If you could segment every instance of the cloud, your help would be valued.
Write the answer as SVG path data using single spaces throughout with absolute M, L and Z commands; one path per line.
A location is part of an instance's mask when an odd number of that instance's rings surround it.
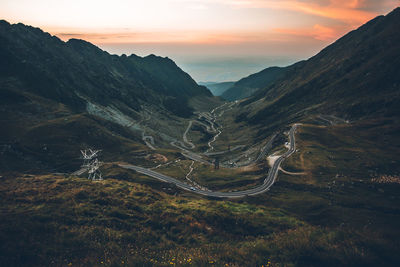
M 331 40 L 337 37 L 338 34 L 336 29 L 329 27 L 327 27 L 317 24 L 313 26 L 313 34 L 315 39 L 324 41 L 329 40 Z
M 281 34 L 295 36 L 309 37 L 322 41 L 331 41 L 335 39 L 343 33 L 344 29 L 337 27 L 329 27 L 323 26 L 319 24 L 315 24 L 313 27 L 309 28 L 294 28 L 290 29 L 286 28 L 278 28 L 274 29 L 275 32 Z
M 287 19 L 283 21 L 279 19 L 275 20 L 263 21 L 257 29 L 252 25 L 247 28 L 243 27 L 239 30 L 235 24 L 229 28 L 218 28 L 218 24 L 211 24 L 213 17 L 207 17 L 204 24 L 213 25 L 214 29 L 206 28 L 171 29 L 153 28 L 147 29 L 131 27 L 125 30 L 120 28 L 104 30 L 99 29 L 100 32 L 93 32 L 91 28 L 84 30 L 80 29 L 56 29 L 48 30 L 64 40 L 71 38 L 77 38 L 84 39 L 97 44 L 119 43 L 123 44 L 132 43 L 139 44 L 150 43 L 159 44 L 163 43 L 168 44 L 213 44 L 217 45 L 247 43 L 257 43 L 295 41 L 294 37 L 298 37 L 299 42 L 306 42 L 306 37 L 312 41 L 320 41 L 324 43 L 334 40 L 346 32 L 359 26 L 377 15 L 379 10 L 383 8 L 392 8 L 398 0 L 274 0 L 164 0 L 170 3 L 185 4 L 185 8 L 202 10 L 209 9 L 204 14 L 215 12 L 216 4 L 226 8 L 236 9 L 245 14 L 252 14 L 250 9 L 268 9 L 280 14 L 281 10 Z M 187 25 L 191 25 L 188 20 Z
M 294 36 L 310 37 L 317 40 L 326 41 L 331 41 L 339 37 L 348 31 L 365 23 L 380 14 L 384 8 L 388 9 L 400 4 L 399 0 L 311 0 L 237 0 L 222 0 L 231 4 L 237 8 L 261 8 L 268 9 L 287 10 L 307 15 L 317 16 L 330 19 L 330 21 L 322 21 L 317 24 L 295 28 L 278 28 L 272 29 L 275 33 Z
M 377 15 L 377 12 L 368 11 L 359 9 L 365 1 L 361 0 L 341 0 L 319 1 L 283 0 L 284 1 L 272 0 L 267 0 L 263 1 L 259 0 L 244 0 L 242 1 L 232 1 L 232 5 L 237 7 L 277 9 L 281 9 L 295 11 L 307 14 L 319 16 L 342 21 L 347 23 L 356 24 L 363 23 Z
M 386 8 L 392 8 L 400 4 L 400 0 L 214 0 L 217 2 L 237 8 L 256 8 L 275 9 L 295 11 L 306 14 L 314 15 L 337 20 L 343 22 L 353 25 L 353 26 L 362 24 L 381 13 Z
M 53 29 L 52 33 L 61 39 L 66 41 L 72 38 L 77 38 L 87 40 L 94 43 L 100 43 L 104 44 L 109 43 L 192 43 L 205 44 L 216 43 L 221 44 L 238 43 L 259 41 L 261 37 L 266 34 L 260 33 L 236 32 L 232 33 L 222 32 L 190 31 L 166 32 L 157 31 L 151 32 L 138 32 L 102 33 L 62 32 Z

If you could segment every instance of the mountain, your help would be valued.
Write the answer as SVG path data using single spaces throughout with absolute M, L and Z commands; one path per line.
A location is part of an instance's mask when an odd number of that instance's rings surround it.
M 222 94 L 222 98 L 232 101 L 242 99 L 250 96 L 254 94 L 258 90 L 264 88 L 268 86 L 283 76 L 288 68 L 270 67 L 242 79 L 236 82 L 227 90 Z
M 319 114 L 330 114 L 351 120 L 388 117 L 399 117 L 400 111 L 400 59 L 400 7 L 385 16 L 380 16 L 344 36 L 307 61 L 297 63 L 290 67 L 282 77 L 263 89 L 258 91 L 255 95 L 242 103 L 237 120 L 256 124 L 273 126 L 281 124 L 283 120 L 287 122 L 298 121 L 309 116 Z
M 205 86 L 211 91 L 214 96 L 220 96 L 225 92 L 231 87 L 233 86 L 235 82 L 223 82 L 219 83 L 215 82 L 199 82 L 199 84 Z
M 212 103 L 212 94 L 207 88 L 199 85 L 170 59 L 152 55 L 145 57 L 111 55 L 92 44 L 82 40 L 73 39 L 65 42 L 37 28 L 20 24 L 12 25 L 2 19 L 0 26 L 0 120 L 4 127 L 0 134 L 0 150 L 0 169 L 42 169 L 57 168 L 66 169 L 76 166 L 77 153 L 81 148 L 89 146 L 104 147 L 110 155 L 117 155 L 133 146 L 139 149 L 145 131 L 152 133 L 160 127 L 164 129 L 164 138 L 169 139 L 173 138 L 179 121 L 192 115 L 197 102 Z M 62 162 L 75 162 L 66 167 L 58 166 Z
M 83 40 L 72 39 L 65 43 L 53 36 L 38 29 L 21 24 L 11 25 L 5 21 L 0 21 L 1 55 L 3 60 L 0 68 L 2 81 L 11 77 L 24 85 L 24 91 L 31 93 L 66 104 L 78 110 L 84 109 L 86 105 L 84 98 L 86 97 L 105 105 L 115 100 L 139 110 L 139 102 L 150 102 L 155 104 L 164 105 L 167 109 L 180 116 L 187 116 L 191 114 L 191 109 L 187 103 L 188 98 L 198 95 L 211 96 L 210 92 L 204 87 L 198 86 L 194 80 L 186 73 L 181 70 L 172 60 L 151 55 L 144 58 L 133 55 L 128 57 L 112 55 Z

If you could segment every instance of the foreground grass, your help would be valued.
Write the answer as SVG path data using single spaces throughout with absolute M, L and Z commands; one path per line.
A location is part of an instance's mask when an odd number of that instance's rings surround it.
M 220 201 L 210 200 L 174 190 L 163 192 L 161 183 L 149 179 L 148 185 L 135 183 L 136 178 L 142 182 L 147 178 L 134 175 L 124 180 L 110 179 L 100 182 L 91 182 L 83 178 L 49 176 L 35 176 L 3 177 L 0 185 L 1 208 L 0 236 L 1 240 L 0 259 L 4 266 L 48 265 L 63 266 L 169 266 L 175 264 L 179 266 L 251 266 L 330 265 L 360 263 L 370 265 L 379 261 L 394 262 L 397 256 L 389 253 L 396 250 L 394 241 L 375 231 L 371 225 L 366 228 L 355 228 L 350 224 L 346 226 L 324 224 L 307 214 L 304 205 L 311 209 L 317 207 L 330 209 L 323 195 L 307 193 L 305 189 L 291 188 L 280 182 L 272 194 L 234 201 Z M 398 210 L 392 210 L 390 218 L 399 223 Z M 290 208 L 296 201 L 298 206 Z M 382 259 L 387 253 L 391 257 Z

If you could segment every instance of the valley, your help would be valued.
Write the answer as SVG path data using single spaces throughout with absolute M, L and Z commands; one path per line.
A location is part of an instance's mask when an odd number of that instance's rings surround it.
M 170 58 L 157 56 L 113 55 L 84 40 L 74 39 L 65 42 L 33 26 L 0 21 L 0 168 L 0 265 L 9 266 L 316 266 L 398 266 L 400 262 L 400 163 L 400 68 L 400 36 L 399 31 L 400 7 L 384 16 L 379 16 L 347 34 L 312 57 L 285 67 L 269 67 L 235 82 L 205 83 L 221 96 L 215 96 L 204 86 L 198 84 Z M 81 151 L 94 150 L 102 179 L 88 179 L 89 164 Z
M 295 152 L 295 139 L 294 134 L 297 126 L 296 124 L 291 127 L 289 134 L 290 139 L 289 150 L 277 159 L 269 171 L 262 185 L 256 188 L 243 191 L 227 192 L 216 192 L 208 190 L 203 190 L 201 186 L 197 184 L 189 184 L 182 182 L 175 178 L 169 177 L 154 171 L 137 166 L 125 164 L 119 164 L 120 167 L 133 170 L 168 183 L 171 183 L 180 188 L 194 193 L 212 197 L 219 197 L 230 198 L 241 197 L 260 194 L 268 190 L 273 184 L 276 178 L 281 162 Z M 211 162 L 203 160 L 201 155 L 196 154 L 187 150 L 188 148 L 182 148 L 182 155 L 192 160 L 189 173 L 185 176 L 187 180 L 188 175 L 192 175 L 194 168 L 192 167 L 195 161 L 208 165 L 212 164 Z M 183 135 L 184 142 L 190 144 L 192 149 L 196 146 L 187 140 L 188 131 L 192 125 L 193 121 L 190 121 L 188 126 Z M 212 141 L 208 142 L 209 147 L 204 154 L 210 155 L 209 150 L 213 148 L 211 143 L 216 141 L 217 137 L 223 132 L 217 129 L 218 133 L 213 136 Z M 244 166 L 254 163 L 266 156 L 266 148 L 262 149 L 256 160 Z M 232 151 L 213 152 L 214 154 L 221 155 Z M 208 121 L 214 130 L 214 122 L 216 118 L 215 116 L 212 121 Z M 209 113 L 213 115 L 220 106 Z M 173 167 L 173 161 L 171 165 L 167 163 L 169 169 Z M 218 115 L 222 116 L 224 110 Z M 225 166 L 224 162 L 221 166 Z

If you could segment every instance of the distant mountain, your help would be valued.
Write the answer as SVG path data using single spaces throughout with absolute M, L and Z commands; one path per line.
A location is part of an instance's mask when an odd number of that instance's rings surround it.
M 400 112 L 400 9 L 399 7 L 386 16 L 380 16 L 367 23 L 356 30 L 349 33 L 308 60 L 295 64 L 289 68 L 283 76 L 248 99 L 241 104 L 240 114 L 237 120 L 257 124 L 273 126 L 285 122 L 297 121 L 310 115 L 323 113 L 337 115 L 343 118 L 351 119 L 386 117 L 398 117 Z
M 213 82 L 199 82 L 199 85 L 201 85 L 205 86 L 211 91 L 214 96 L 221 96 L 221 95 L 235 84 L 235 82 L 219 82 L 221 83 Z
M 264 88 L 268 86 L 283 76 L 288 68 L 270 67 L 242 79 L 233 84 L 229 89 L 225 91 L 222 95 L 223 98 L 232 101 L 242 99 L 250 96 L 254 94 L 258 90 Z

